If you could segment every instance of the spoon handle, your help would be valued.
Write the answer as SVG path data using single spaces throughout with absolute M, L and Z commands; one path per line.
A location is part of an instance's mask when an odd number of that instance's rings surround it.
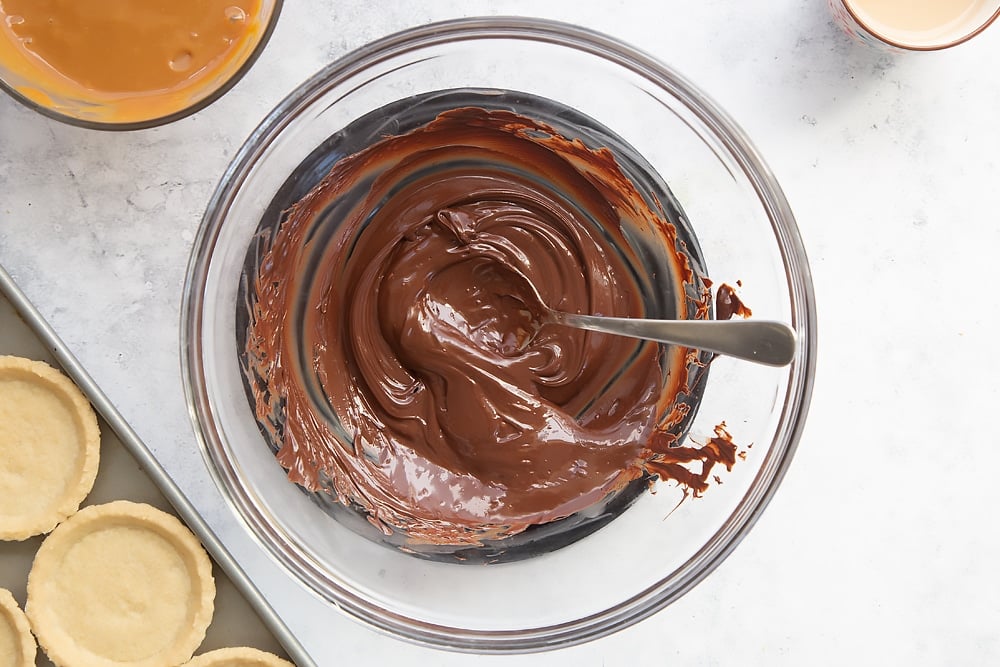
M 795 355 L 796 339 L 795 332 L 786 324 L 774 321 L 750 320 L 657 320 L 605 317 L 558 312 L 553 312 L 554 320 L 562 324 L 589 330 L 691 347 L 772 366 L 784 366 L 790 363 Z

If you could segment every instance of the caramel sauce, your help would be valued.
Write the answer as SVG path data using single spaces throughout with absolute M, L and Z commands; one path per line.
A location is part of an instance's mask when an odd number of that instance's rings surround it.
M 33 0 L 0 0 L 0 60 L 7 82 L 21 94 L 44 107 L 73 116 L 108 122 L 131 122 L 173 114 L 206 97 L 239 69 L 255 46 L 263 30 L 262 0 Z

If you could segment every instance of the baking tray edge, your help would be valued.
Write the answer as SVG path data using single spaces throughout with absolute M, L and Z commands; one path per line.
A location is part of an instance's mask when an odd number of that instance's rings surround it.
M 16 283 L 4 267 L 0 264 L 0 290 L 24 321 L 45 344 L 62 366 L 65 372 L 78 386 L 123 444 L 145 471 L 185 523 L 200 539 L 206 549 L 226 574 L 298 667 L 316 667 L 316 664 L 211 529 L 104 393 Z

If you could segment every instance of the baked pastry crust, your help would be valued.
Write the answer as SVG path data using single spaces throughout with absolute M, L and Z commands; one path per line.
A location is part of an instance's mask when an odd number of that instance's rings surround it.
M 294 667 L 293 664 L 273 654 L 249 647 L 234 647 L 219 649 L 205 653 L 195 657 L 182 667 Z
M 100 451 L 100 434 L 95 413 L 84 395 L 69 378 L 45 363 L 14 356 L 0 356 L 0 540 L 21 540 L 50 531 L 59 523 L 75 513 L 92 488 L 98 471 Z
M 0 665 L 15 667 L 34 667 L 36 654 L 36 642 L 30 630 L 28 620 L 11 593 L 7 589 L 0 588 Z
M 119 501 L 84 508 L 53 531 L 40 546 L 28 578 L 26 613 L 40 644 L 53 663 L 61 667 L 162 667 L 185 663 L 202 642 L 214 612 L 215 585 L 210 561 L 199 541 L 178 519 L 151 506 L 127 501 Z

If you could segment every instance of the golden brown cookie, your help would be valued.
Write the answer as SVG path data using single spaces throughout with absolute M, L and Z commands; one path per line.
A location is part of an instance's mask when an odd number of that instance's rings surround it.
M 195 657 L 182 667 L 294 667 L 293 664 L 273 654 L 249 647 L 234 647 L 214 650 Z
M 100 437 L 96 416 L 88 401 L 71 380 L 45 363 L 12 356 L 0 356 L 0 540 L 21 540 L 50 531 L 60 522 L 75 513 L 93 486 L 99 465 Z
M 18 606 L 13 596 L 8 590 L 0 588 L 0 666 L 7 667 L 35 667 L 36 644 L 30 630 L 28 621 L 24 613 Z
M 28 578 L 26 612 L 40 645 L 55 665 L 66 667 L 160 667 L 187 662 L 203 640 L 214 611 L 215 586 L 210 561 L 199 541 L 178 519 L 148 505 L 116 500 L 107 504 L 87 507 L 60 525 L 42 542 Z

